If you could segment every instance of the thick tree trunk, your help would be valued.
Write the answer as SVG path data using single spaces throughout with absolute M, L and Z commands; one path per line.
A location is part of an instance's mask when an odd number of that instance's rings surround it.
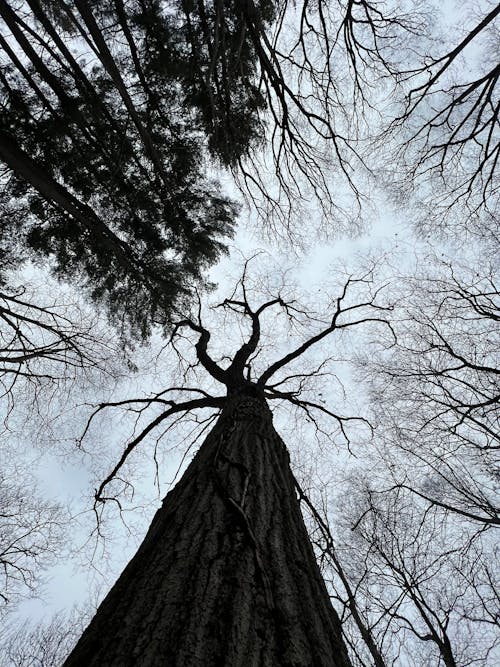
M 287 450 L 274 429 L 270 412 L 263 399 L 242 396 L 229 399 L 226 408 L 179 483 L 166 497 L 138 551 L 100 607 L 96 616 L 65 663 L 65 667 L 126 667 L 131 666 L 198 667 L 347 667 L 350 663 L 341 637 L 340 622 L 332 607 L 311 548 L 296 497 Z

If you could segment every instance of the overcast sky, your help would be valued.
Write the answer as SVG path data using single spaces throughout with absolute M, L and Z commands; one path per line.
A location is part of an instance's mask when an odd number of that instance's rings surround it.
M 53 450 L 45 453 L 26 442 L 26 457 L 36 461 L 36 471 L 41 487 L 50 498 L 69 504 L 75 518 L 69 525 L 71 539 L 63 560 L 46 572 L 46 582 L 39 599 L 26 600 L 9 622 L 17 625 L 24 619 L 46 618 L 57 611 L 68 609 L 105 593 L 135 552 L 161 499 L 169 489 L 168 483 L 180 474 L 194 452 L 182 461 L 186 447 L 173 438 L 166 437 L 160 446 L 164 452 L 161 468 L 161 485 L 159 493 L 154 486 L 154 469 L 151 461 L 138 455 L 137 466 L 143 471 L 144 483 L 136 483 L 137 497 L 130 507 L 137 503 L 144 506 L 136 512 L 126 515 L 132 529 L 129 534 L 123 526 L 118 529 L 116 539 L 97 543 L 89 534 L 93 525 L 92 503 L 99 467 L 98 447 L 93 433 L 92 457 L 77 452 L 72 441 L 83 431 L 84 409 L 69 414 L 64 430 L 66 439 Z M 415 240 L 410 230 L 411 220 L 393 212 L 379 192 L 366 215 L 372 225 L 356 238 L 332 238 L 328 240 L 316 233 L 310 220 L 304 220 L 304 227 L 311 230 L 306 251 L 297 254 L 283 241 L 271 242 L 262 235 L 259 224 L 244 210 L 231 254 L 211 270 L 210 275 L 219 287 L 211 299 L 226 297 L 242 265 L 242 256 L 249 257 L 263 248 L 268 254 L 268 266 L 275 262 L 277 267 L 292 268 L 299 287 L 307 291 L 311 286 L 332 278 L 332 267 L 341 261 L 347 266 L 357 263 L 357 255 L 408 250 L 410 255 L 413 247 L 425 248 L 424 242 Z M 162 370 L 168 362 L 164 354 L 158 369 L 144 375 L 140 372 L 119 383 L 118 391 L 122 396 L 163 389 Z M 106 461 L 115 460 L 121 444 L 130 434 L 128 422 L 110 421 L 98 434 Z M 321 462 L 338 460 L 347 466 L 350 460 L 346 451 L 315 452 L 311 449 L 304 454 L 305 465 L 312 469 L 314 456 Z M 151 346 L 137 352 L 139 358 L 148 361 L 154 358 L 160 341 L 156 338 Z M 78 402 L 91 400 L 91 394 L 79 397 L 76 391 L 71 400 Z M 458 249 L 443 245 L 442 252 L 453 255 Z M 358 388 L 351 384 L 346 391 L 357 398 Z M 350 381 L 346 369 L 341 369 L 342 380 Z M 107 445 L 111 440 L 114 444 L 111 453 L 107 454 Z M 297 443 L 291 442 L 292 454 Z M 454 3 L 446 2 L 445 7 L 450 8 Z

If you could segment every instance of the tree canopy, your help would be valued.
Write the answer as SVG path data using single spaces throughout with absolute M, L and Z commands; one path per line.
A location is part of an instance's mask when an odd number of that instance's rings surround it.
M 186 303 L 194 283 L 203 281 L 203 270 L 219 258 L 233 230 L 237 209 L 207 172 L 207 155 L 216 156 L 223 165 L 231 165 L 261 137 L 260 113 L 264 104 L 256 82 L 254 49 L 242 22 L 242 10 L 238 2 L 208 8 L 203 3 L 115 2 L 28 2 L 2 3 L 1 134 L 1 156 L 8 167 L 2 191 L 3 236 L 17 236 L 20 251 L 50 257 L 56 274 L 86 283 L 95 298 L 105 300 L 116 321 L 124 320 L 144 336 L 154 322 L 166 324 L 179 303 Z M 273 18 L 273 4 L 263 2 L 258 17 L 265 24 Z
M 175 450 L 181 467 L 215 420 L 221 418 L 173 496 L 180 544 L 205 545 L 211 516 L 224 536 L 224 572 L 234 572 L 223 599 L 254 599 L 232 585 L 239 577 L 268 597 L 267 571 L 273 571 L 273 596 L 280 598 L 279 548 L 269 553 L 267 530 L 279 508 L 260 521 L 257 477 L 277 508 L 294 506 L 294 519 L 279 537 L 282 552 L 289 535 L 303 533 L 295 503 L 299 500 L 326 588 L 343 630 L 333 632 L 337 648 L 345 643 L 355 666 L 494 665 L 498 649 L 498 587 L 494 565 L 498 514 L 498 158 L 500 151 L 498 35 L 500 7 L 492 0 L 443 7 L 431 0 L 95 0 L 8 0 L 0 3 L 0 393 L 2 404 L 0 499 L 0 563 L 4 576 L 0 599 L 5 609 L 38 590 L 42 568 L 62 551 L 62 532 L 76 523 L 36 478 L 38 462 L 56 451 L 83 468 L 93 466 L 86 506 L 97 544 L 105 544 L 109 518 L 128 519 L 150 464 L 159 495 L 163 488 L 160 471 Z M 297 266 L 281 272 L 279 251 L 299 253 L 319 236 L 364 234 L 371 247 L 368 261 L 345 256 L 346 274 L 335 263 L 311 292 L 291 289 Z M 223 257 L 236 230 L 242 197 L 253 228 L 265 231 L 277 250 L 272 260 L 256 253 L 235 287 L 209 306 L 210 269 Z M 394 221 L 398 247 L 379 252 L 367 229 L 376 208 Z M 229 403 L 246 395 L 263 432 L 239 460 L 239 445 L 251 430 L 251 419 L 232 419 Z M 29 636 L 52 652 L 61 635 L 50 623 Z M 292 477 L 283 443 L 270 424 L 267 402 L 292 454 Z M 27 658 L 14 634 L 8 652 L 17 667 Z M 314 250 L 318 259 L 353 246 L 340 244 Z M 290 560 L 288 583 L 300 577 L 299 556 Z M 202 519 L 183 530 L 185 506 Z M 286 491 L 275 494 L 278 471 L 287 471 Z M 267 445 L 283 452 L 267 470 Z M 233 569 L 237 554 L 244 554 L 245 573 Z M 167 538 L 164 549 L 176 563 L 176 547 Z M 167 509 L 152 528 L 171 522 Z M 118 637 L 123 626 L 121 612 L 115 618 Z M 301 537 L 298 553 L 311 551 Z M 263 621 L 258 642 L 269 631 Z

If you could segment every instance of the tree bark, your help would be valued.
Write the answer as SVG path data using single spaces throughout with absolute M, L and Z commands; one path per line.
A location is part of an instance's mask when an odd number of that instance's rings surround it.
M 296 496 L 286 447 L 274 429 L 271 414 L 263 398 L 237 396 L 229 399 L 218 421 L 176 487 L 164 499 L 141 546 L 99 608 L 96 616 L 65 663 L 65 667 L 154 667 L 349 667 L 350 663 L 341 636 L 340 622 L 331 604 L 309 541 Z

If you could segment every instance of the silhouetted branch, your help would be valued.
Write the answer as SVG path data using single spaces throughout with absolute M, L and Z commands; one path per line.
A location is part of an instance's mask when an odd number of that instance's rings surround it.
M 382 288 L 375 289 L 369 298 L 361 298 L 355 304 L 354 287 L 370 291 L 372 277 L 369 273 L 358 279 L 349 276 L 335 301 L 335 310 L 326 327 L 323 318 L 287 295 L 284 285 L 277 295 L 260 301 L 252 288 L 252 294 L 258 305 L 251 304 L 247 287 L 247 262 L 242 276 L 229 298 L 211 308 L 215 313 L 221 310 L 235 319 L 243 340 L 229 356 L 219 349 L 216 355 L 208 350 L 212 327 L 204 323 L 200 303 L 196 318 L 184 318 L 175 323 L 165 351 L 171 346 L 179 361 L 179 372 L 185 379 L 187 385 L 176 385 L 147 396 L 99 404 L 90 415 L 80 441 L 87 436 L 94 419 L 105 410 L 116 409 L 136 414 L 136 421 L 147 419 L 148 410 L 158 406 L 162 408 L 161 413 L 141 427 L 140 432 L 129 441 L 116 464 L 96 491 L 96 503 L 111 499 L 103 494 L 105 488 L 113 481 L 133 451 L 164 423 L 176 416 L 179 425 L 182 418 L 196 417 L 197 410 L 212 409 L 221 410 L 233 394 L 248 393 L 272 400 L 277 399 L 303 411 L 318 433 L 331 438 L 331 434 L 321 423 L 321 417 L 325 417 L 337 425 L 343 440 L 349 448 L 350 437 L 346 426 L 357 423 L 372 427 L 366 418 L 342 415 L 325 404 L 307 396 L 309 381 L 313 382 L 315 377 L 335 377 L 334 373 L 325 370 L 331 359 L 326 359 L 303 372 L 290 372 L 286 377 L 272 383 L 267 381 L 278 372 L 293 364 L 313 346 L 336 331 L 365 324 L 390 325 L 384 317 L 371 317 L 369 313 L 390 311 L 392 307 L 377 303 Z M 305 328 L 309 325 L 322 327 L 320 333 L 308 337 L 289 354 L 269 365 L 267 371 L 256 370 L 262 365 L 261 348 L 273 334 L 269 329 L 268 312 L 277 307 L 291 327 Z M 215 395 L 211 389 L 194 388 L 193 377 L 200 383 L 204 378 L 197 372 L 202 368 L 209 378 L 226 387 L 227 397 Z M 197 397 L 179 401 L 174 394 L 193 392 Z M 196 336 L 185 338 L 181 332 L 186 328 Z M 230 336 L 236 327 L 226 325 Z M 195 360 L 190 359 L 194 352 Z

